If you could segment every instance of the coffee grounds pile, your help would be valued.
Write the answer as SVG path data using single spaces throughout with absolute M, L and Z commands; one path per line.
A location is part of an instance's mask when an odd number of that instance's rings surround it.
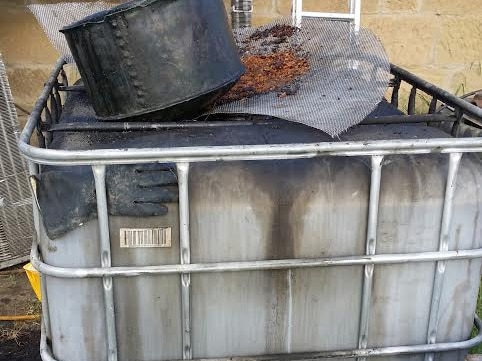
M 282 98 L 288 96 L 296 94 L 299 89 L 300 78 L 310 70 L 310 65 L 306 55 L 290 45 L 290 38 L 296 33 L 297 28 L 287 25 L 276 25 L 270 28 L 262 30 L 258 30 L 251 35 L 243 42 L 246 47 L 242 52 L 241 60 L 246 69 L 245 73 L 227 94 L 225 94 L 216 104 L 221 105 L 267 93 L 276 92 L 278 97 Z M 252 52 L 252 48 L 263 49 L 257 52 Z
M 278 38 L 282 39 L 286 39 L 294 35 L 298 28 L 291 26 L 287 25 L 283 25 L 277 24 L 270 28 L 262 30 L 258 30 L 251 35 L 247 40 L 255 40 L 264 39 L 270 37 Z
M 272 92 L 278 92 L 278 97 L 282 97 L 295 94 L 298 87 L 294 83 L 303 75 L 310 70 L 310 65 L 306 59 L 298 56 L 291 51 L 284 51 L 268 55 L 246 55 L 241 59 L 246 68 L 246 72 L 228 93 L 223 96 L 218 103 L 223 104 L 251 97 Z

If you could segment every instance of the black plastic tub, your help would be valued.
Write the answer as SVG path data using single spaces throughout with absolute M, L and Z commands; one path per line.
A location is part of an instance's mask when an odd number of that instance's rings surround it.
M 110 10 L 92 15 L 61 30 L 65 35 L 99 120 L 121 120 L 134 117 L 140 120 L 170 121 L 194 116 L 209 107 L 237 81 L 244 71 L 228 20 L 223 0 L 137 0 L 125 3 Z

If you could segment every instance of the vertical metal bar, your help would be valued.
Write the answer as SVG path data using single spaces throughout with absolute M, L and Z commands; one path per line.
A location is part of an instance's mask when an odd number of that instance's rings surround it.
M 33 211 L 33 219 L 37 244 L 39 244 L 40 218 L 37 200 L 37 195 L 36 182 L 35 184 L 31 184 L 32 197 Z M 39 173 L 39 170 L 38 165 L 31 161 L 28 161 L 28 168 L 30 177 L 37 177 Z
M 56 82 L 54 89 L 54 95 L 56 104 L 57 114 L 57 121 L 59 120 L 61 115 L 62 109 L 62 101 L 58 88 L 58 82 Z
M 292 341 L 293 307 L 293 272 L 291 268 L 287 271 L 288 293 L 288 303 L 287 308 L 288 315 L 286 335 L 286 353 L 292 353 Z
M 454 113 L 456 120 L 453 124 L 452 128 L 451 133 L 454 137 L 457 137 L 458 130 L 461 123 L 463 123 L 464 119 L 464 115 L 463 110 L 459 107 L 455 107 L 454 112 Z
M 394 79 L 394 83 L 393 90 L 391 98 L 391 103 L 394 107 L 398 108 L 399 100 L 399 92 L 401 84 L 401 80 L 399 76 L 397 74 Z
M 176 163 L 177 169 L 179 192 L 179 208 L 180 230 L 180 256 L 181 264 L 190 264 L 191 260 L 190 253 L 190 234 L 189 211 L 189 163 Z M 181 275 L 181 299 L 182 305 L 181 309 L 182 325 L 182 331 L 183 359 L 192 359 L 191 336 L 190 294 L 191 276 L 188 272 Z
M 65 61 L 63 66 L 62 64 L 62 66 L 59 73 L 62 81 L 62 84 L 67 87 L 69 84 L 68 78 L 64 68 L 65 63 Z
M 101 267 L 108 268 L 112 266 L 111 255 L 111 251 L 108 210 L 105 177 L 106 167 L 103 165 L 92 166 L 95 182 L 98 218 L 100 235 Z M 103 277 L 104 304 L 105 312 L 105 318 L 107 335 L 108 361 L 117 361 L 118 355 L 116 334 L 115 315 L 113 287 L 112 277 Z
M 453 203 L 455 192 L 457 176 L 462 156 L 462 153 L 450 153 L 449 166 L 443 208 L 439 244 L 439 251 L 444 252 L 449 250 L 449 241 L 453 209 Z M 446 265 L 446 261 L 438 261 L 436 267 L 430 309 L 430 315 L 427 336 L 428 344 L 435 344 L 436 340 L 438 328 L 440 303 L 445 275 Z M 435 354 L 426 354 L 425 361 L 433 361 Z
M 382 156 L 376 155 L 371 157 L 371 178 L 369 202 L 366 247 L 366 255 L 375 255 L 376 251 L 376 246 L 379 204 L 381 179 L 381 170 L 384 157 Z M 364 274 L 360 314 L 359 337 L 359 349 L 366 349 L 368 342 L 367 343 L 369 324 L 372 289 L 374 269 L 374 265 L 366 265 L 364 268 Z M 365 358 L 359 358 L 359 360 L 365 360 Z
M 41 293 L 42 321 L 44 324 L 47 338 L 51 339 L 51 331 L 50 316 L 49 312 L 48 299 L 46 285 L 46 276 L 42 275 L 41 276 L 41 280 L 40 284 L 41 288 Z
M 436 113 L 435 112 L 437 107 L 437 103 L 438 101 L 436 97 L 432 97 L 429 107 L 429 112 L 427 113 L 432 114 Z
M 292 0 L 292 14 L 293 26 L 300 28 L 302 23 L 303 2 L 302 0 L 301 0 Z
M 43 275 L 41 275 L 41 292 L 42 318 L 42 322 L 45 328 L 46 337 L 49 338 L 51 337 L 51 328 L 49 312 L 47 291 L 46 288 L 46 277 Z M 32 198 L 32 206 L 34 228 L 35 246 L 40 248 L 40 213 L 37 198 L 37 192 L 36 183 L 32 184 L 31 182 Z M 28 166 L 30 177 L 30 181 L 33 181 L 32 177 L 37 177 L 39 173 L 39 169 L 38 165 L 31 161 L 28 161 Z
M 350 44 L 352 48 L 358 48 L 359 44 L 358 34 L 360 29 L 360 22 L 361 20 L 359 12 L 360 10 L 360 0 L 349 0 L 349 11 L 350 15 L 354 15 L 354 19 L 350 21 L 350 35 L 349 33 Z M 350 65 L 351 69 L 357 70 L 359 68 L 360 64 L 359 60 L 355 59 L 350 59 Z
M 355 33 L 357 33 L 360 31 L 361 25 L 361 0 L 355 0 L 354 3 L 354 16 L 355 14 L 354 27 Z
M 416 100 L 417 88 L 414 86 L 413 86 L 410 92 L 408 104 L 408 112 L 407 110 L 408 115 L 413 115 L 415 112 L 415 106 Z
M 251 27 L 252 21 L 253 5 L 252 0 L 231 0 L 232 9 L 231 13 L 232 27 L 233 29 L 237 29 L 245 27 Z
M 352 16 L 355 12 L 355 0 L 348 0 L 349 6 L 349 11 L 351 15 L 352 13 Z

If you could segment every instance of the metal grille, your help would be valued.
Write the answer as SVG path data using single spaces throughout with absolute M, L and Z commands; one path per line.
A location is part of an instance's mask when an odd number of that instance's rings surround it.
M 0 129 L 1 133 L 0 162 L 0 268 L 8 267 L 24 261 L 28 258 L 32 237 L 32 214 L 31 209 L 32 205 L 30 191 L 28 187 L 26 165 L 18 150 L 17 143 L 19 131 L 18 132 L 17 116 L 10 89 L 3 60 L 0 53 Z

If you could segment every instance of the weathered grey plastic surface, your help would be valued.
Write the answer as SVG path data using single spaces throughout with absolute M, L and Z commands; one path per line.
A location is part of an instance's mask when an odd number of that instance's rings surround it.
M 369 182 L 369 160 L 362 158 L 324 157 L 310 160 L 259 162 L 208 163 L 192 165 L 190 180 L 191 263 L 311 257 L 362 255 L 365 251 Z M 194 358 L 234 356 L 357 348 L 363 267 L 334 267 L 333 268 L 192 275 L 192 346 Z M 432 154 L 413 156 L 387 156 L 383 167 L 379 219 L 377 253 L 399 253 L 437 250 L 449 155 Z M 180 276 L 117 278 L 114 283 L 119 357 L 121 361 L 153 361 L 182 358 L 181 331 Z M 368 346 L 390 346 L 426 343 L 429 310 L 435 267 L 434 263 L 376 266 Z M 106 348 L 102 284 L 100 279 L 68 280 L 48 278 L 46 282 L 51 321 L 51 336 L 54 355 L 60 360 L 79 361 L 106 361 Z M 111 217 L 112 266 L 154 265 L 179 263 L 179 245 L 177 205 L 171 203 L 167 217 L 141 218 Z M 470 336 L 480 277 L 481 260 L 449 262 L 442 294 L 440 324 L 437 342 L 462 341 Z M 482 247 L 482 167 L 477 157 L 464 155 L 457 180 L 450 250 Z M 44 233 L 41 237 L 41 251 L 46 263 L 58 266 L 100 266 L 98 221 L 91 221 L 63 237 L 51 242 Z M 172 248 L 123 249 L 119 247 L 119 228 L 145 228 L 167 226 L 173 229 Z M 443 361 L 463 361 L 463 352 L 436 356 Z M 421 356 L 380 358 L 379 360 L 424 360 Z

